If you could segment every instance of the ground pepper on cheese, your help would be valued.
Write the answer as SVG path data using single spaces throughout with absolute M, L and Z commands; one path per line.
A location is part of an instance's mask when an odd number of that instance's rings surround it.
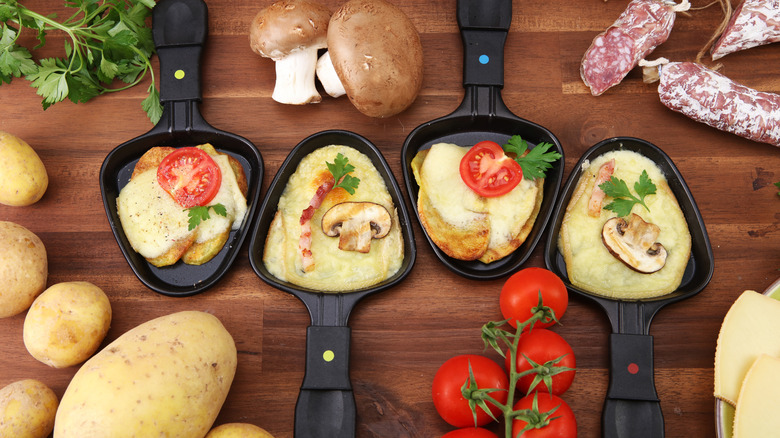
M 603 154 L 584 164 L 574 193 L 566 209 L 559 236 L 558 247 L 564 257 L 568 277 L 572 284 L 579 288 L 608 298 L 627 299 L 637 299 L 661 296 L 673 292 L 680 284 L 691 252 L 691 238 L 684 215 L 661 170 L 652 160 L 636 152 L 627 150 L 615 150 Z M 656 194 L 647 196 L 645 200 L 649 211 L 639 204 L 633 206 L 632 212 L 638 214 L 647 222 L 656 224 L 661 230 L 658 240 L 669 251 L 665 266 L 655 273 L 647 274 L 636 272 L 611 255 L 602 242 L 601 231 L 605 222 L 617 214 L 602 208 L 600 216 L 595 218 L 588 215 L 587 207 L 600 166 L 614 157 L 616 164 L 613 176 L 626 182 L 633 194 L 633 186 L 644 169 L 658 189 Z M 607 196 L 603 205 L 607 205 L 613 199 Z
M 403 258 L 403 241 L 396 209 L 383 179 L 368 156 L 351 147 L 338 145 L 330 145 L 316 150 L 303 158 L 288 182 L 278 204 L 278 210 L 268 232 L 263 257 L 264 266 L 277 279 L 319 291 L 332 292 L 355 290 L 374 285 L 394 275 L 400 268 Z M 347 201 L 376 203 L 385 207 L 392 217 L 391 230 L 387 236 L 372 241 L 369 253 L 343 251 L 338 248 L 339 238 L 325 235 L 321 228 L 322 217 L 332 206 Z M 324 199 L 311 220 L 312 240 L 311 249 L 315 262 L 313 271 L 303 273 L 298 246 L 301 230 L 300 220 L 302 212 L 309 204 L 314 194 L 328 172 L 326 162 L 333 163 L 339 153 L 348 158 L 349 163 L 356 168 L 350 175 L 361 180 L 353 196 L 340 188 L 333 189 Z

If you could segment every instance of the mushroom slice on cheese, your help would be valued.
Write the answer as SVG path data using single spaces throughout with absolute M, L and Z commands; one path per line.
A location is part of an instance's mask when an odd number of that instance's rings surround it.
M 602 229 L 602 241 L 611 254 L 635 271 L 643 273 L 652 273 L 661 269 L 666 262 L 667 252 L 663 245 L 657 241 L 660 231 L 659 226 L 644 221 L 641 216 L 631 212 L 628 219 L 617 217 L 607 220 Z
M 371 202 L 345 202 L 336 205 L 329 209 L 322 218 L 322 229 L 325 234 L 331 237 L 340 236 L 339 249 L 345 251 L 355 251 L 366 253 L 370 251 L 371 240 L 385 237 L 388 233 L 392 224 L 391 216 L 384 206 Z

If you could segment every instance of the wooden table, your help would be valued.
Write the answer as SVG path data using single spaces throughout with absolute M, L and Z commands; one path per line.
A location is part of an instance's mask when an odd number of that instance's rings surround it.
M 706 223 L 716 259 L 713 279 L 700 294 L 661 310 L 650 328 L 655 342 L 655 379 L 668 437 L 714 437 L 713 358 L 719 326 L 732 301 L 745 289 L 763 290 L 779 276 L 780 203 L 774 183 L 780 179 L 780 154 L 774 146 L 749 141 L 708 127 L 669 110 L 659 103 L 655 85 L 644 85 L 637 69 L 619 86 L 599 97 L 592 97 L 578 76 L 579 61 L 595 35 L 611 24 L 628 2 L 613 0 L 516 0 L 506 47 L 504 102 L 516 115 L 551 129 L 565 149 L 565 178 L 585 150 L 605 137 L 632 136 L 650 141 L 670 155 L 688 183 Z M 110 230 L 101 200 L 97 176 L 104 158 L 117 145 L 152 128 L 140 106 L 147 85 L 97 98 L 86 104 L 59 103 L 45 111 L 26 80 L 0 85 L 0 129 L 22 137 L 36 149 L 50 173 L 49 189 L 41 201 L 29 207 L 0 206 L 0 219 L 20 223 L 38 235 L 47 246 L 51 285 L 62 281 L 90 280 L 109 295 L 115 315 L 106 343 L 133 327 L 151 318 L 186 309 L 204 310 L 217 315 L 234 337 L 239 353 L 238 371 L 217 423 L 250 421 L 280 438 L 292 436 L 294 407 L 304 368 L 304 345 L 309 316 L 298 299 L 264 284 L 250 268 L 246 244 L 232 269 L 214 288 L 189 298 L 164 297 L 142 286 L 125 261 Z M 400 115 L 381 120 L 363 116 L 344 98 L 307 106 L 284 106 L 270 99 L 274 78 L 273 63 L 251 53 L 246 32 L 251 19 L 268 1 L 208 0 L 210 33 L 202 66 L 203 94 L 202 114 L 213 126 L 244 136 L 256 144 L 265 162 L 263 194 L 291 148 L 308 135 L 326 129 L 347 129 L 367 137 L 380 148 L 402 186 L 401 146 L 412 128 L 455 110 L 462 98 L 462 51 L 453 1 L 395 0 L 421 33 L 425 62 L 423 87 L 414 105 Z M 482 352 L 481 324 L 501 319 L 497 298 L 504 279 L 484 282 L 461 278 L 440 264 L 414 220 L 418 259 L 408 278 L 398 286 L 363 300 L 352 314 L 351 376 L 358 407 L 358 437 L 434 437 L 452 429 L 435 412 L 429 392 L 436 368 L 453 355 Z M 608 382 L 608 323 L 600 308 L 574 296 L 560 327 L 554 329 L 572 343 L 579 365 L 573 387 L 565 394 L 577 417 L 580 438 L 600 436 L 601 409 Z M 0 320 L 0 387 L 23 378 L 40 378 L 61 397 L 77 367 L 55 370 L 29 356 L 22 341 L 23 314 Z M 774 44 L 724 57 L 722 71 L 734 80 L 763 91 L 780 93 L 780 46 Z M 723 17 L 717 6 L 679 16 L 671 38 L 653 54 L 675 60 L 692 60 Z M 30 9 L 64 13 L 51 2 L 29 0 L 26 4 Z M 35 55 L 56 54 L 61 40 L 52 35 L 46 47 Z M 526 266 L 543 266 L 542 248 L 539 244 Z M 341 1 L 324 0 L 334 11 Z M 704 6 L 709 1 L 692 0 L 694 8 Z

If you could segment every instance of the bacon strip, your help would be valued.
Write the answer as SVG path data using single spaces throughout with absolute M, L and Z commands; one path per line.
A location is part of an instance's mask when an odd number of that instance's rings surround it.
M 605 198 L 605 193 L 599 186 L 610 179 L 615 169 L 615 160 L 611 158 L 611 160 L 602 164 L 598 171 L 596 181 L 594 185 L 588 205 L 588 214 L 592 217 L 599 217 L 601 213 L 603 199 Z
M 299 249 L 302 260 L 302 267 L 305 272 L 309 272 L 314 269 L 314 261 L 311 249 L 311 243 L 312 239 L 310 222 L 317 208 L 319 207 L 326 196 L 331 190 L 335 184 L 333 177 L 322 183 L 317 189 L 310 202 L 309 206 L 303 210 L 300 220 L 301 230 L 301 235 L 299 241 Z

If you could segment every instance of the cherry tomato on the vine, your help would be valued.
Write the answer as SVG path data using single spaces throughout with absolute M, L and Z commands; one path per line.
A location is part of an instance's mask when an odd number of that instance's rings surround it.
M 460 175 L 465 184 L 479 195 L 485 197 L 495 197 L 508 193 L 522 181 L 523 173 L 520 164 L 505 154 L 503 148 L 498 144 L 492 141 L 483 141 L 472 146 L 460 162 Z
M 465 354 L 451 358 L 441 365 L 434 377 L 432 385 L 432 396 L 435 408 L 444 421 L 453 426 L 461 428 L 480 426 L 490 423 L 493 419 L 480 407 L 476 406 L 476 424 L 468 400 L 463 397 L 462 386 L 468 385 L 470 365 L 478 389 L 497 389 L 493 391 L 489 391 L 489 395 L 501 403 L 505 403 L 508 396 L 507 389 L 509 385 L 508 378 L 502 367 L 492 360 L 484 356 L 472 354 Z M 487 406 L 497 419 L 502 415 L 500 409 L 487 401 Z
M 559 360 L 550 366 L 543 366 L 544 373 L 532 373 L 519 378 L 517 388 L 525 394 L 534 391 L 549 392 L 556 395 L 560 395 L 570 388 L 575 376 L 576 360 L 573 350 L 567 341 L 560 335 L 550 330 L 537 328 L 522 334 L 519 340 L 516 355 L 517 372 L 521 373 L 534 368 L 528 359 L 539 365 L 544 365 L 551 361 Z M 510 355 L 508 350 L 506 354 L 505 364 L 508 374 L 511 370 Z M 549 389 L 544 380 L 544 376 L 549 376 L 551 384 Z M 572 370 L 555 370 L 560 367 L 571 368 Z
M 564 283 L 557 275 L 547 269 L 535 267 L 530 267 L 521 270 L 509 277 L 503 286 L 500 295 L 500 307 L 503 317 L 509 320 L 510 325 L 517 328 L 517 321 L 523 323 L 533 316 L 538 309 L 540 293 L 543 305 L 553 310 L 556 318 L 560 320 L 565 313 L 568 306 L 568 293 Z M 553 319 L 536 321 L 533 325 L 525 326 L 524 330 L 531 328 L 546 328 L 556 323 Z
M 548 425 L 537 428 L 534 427 L 537 425 L 531 425 L 532 429 L 526 431 L 521 435 L 517 436 L 522 430 L 528 426 L 527 422 L 519 418 L 513 419 L 512 430 L 512 436 L 520 438 L 576 438 L 577 434 L 576 418 L 569 405 L 562 399 L 556 395 L 540 392 L 525 396 L 514 405 L 514 411 L 523 410 L 532 410 L 534 407 L 534 400 L 536 399 L 536 408 L 539 413 L 552 412 L 548 418 L 552 418 Z
M 496 434 L 486 429 L 477 427 L 478 428 L 473 427 L 469 428 L 464 428 L 451 431 L 442 436 L 441 438 L 498 438 Z

